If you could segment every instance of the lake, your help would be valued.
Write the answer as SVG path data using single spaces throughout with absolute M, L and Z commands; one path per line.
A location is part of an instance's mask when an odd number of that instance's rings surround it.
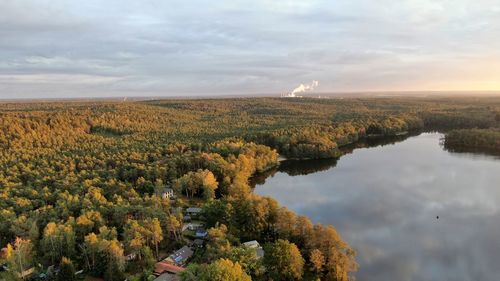
M 314 223 L 333 224 L 344 238 L 357 252 L 357 260 L 360 266 L 355 276 L 359 281 L 416 280 L 500 280 L 500 161 L 498 157 L 476 154 L 463 154 L 447 152 L 440 144 L 441 133 L 425 133 L 402 140 L 394 140 L 388 143 L 365 144 L 366 148 L 355 149 L 338 160 L 285 161 L 265 179 L 259 179 L 254 191 L 261 195 L 270 196 L 297 213 L 309 217 Z

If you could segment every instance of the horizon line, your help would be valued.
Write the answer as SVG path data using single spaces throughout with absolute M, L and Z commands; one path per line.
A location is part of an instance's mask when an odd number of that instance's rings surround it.
M 164 99 L 195 99 L 240 98 L 262 98 L 266 97 L 270 98 L 275 97 L 279 98 L 281 93 L 253 93 L 251 94 L 206 94 L 184 95 L 152 95 L 148 96 L 130 95 L 86 96 L 64 97 L 28 97 L 6 98 L 0 97 L 0 102 L 33 101 L 59 101 L 98 100 L 112 100 L 131 99 L 134 101 Z M 456 94 L 463 97 L 468 95 L 472 96 L 476 95 L 487 96 L 500 96 L 500 90 L 368 90 L 364 91 L 343 91 L 321 92 L 308 92 L 296 98 L 316 98 L 319 96 L 329 96 L 346 97 L 342 95 L 367 96 L 383 97 L 388 95 L 394 97 L 399 96 L 416 97 L 424 95 L 430 95 L 437 96 L 441 95 L 452 96 Z M 286 99 L 291 97 L 282 97 Z

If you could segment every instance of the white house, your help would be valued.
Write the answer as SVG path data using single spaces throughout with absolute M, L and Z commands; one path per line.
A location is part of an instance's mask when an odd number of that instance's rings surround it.
M 164 188 L 161 193 L 161 196 L 164 198 L 170 199 L 174 197 L 174 192 L 172 188 Z
M 264 251 L 263 249 L 258 242 L 259 241 L 253 240 L 252 241 L 248 241 L 243 243 L 243 247 L 244 246 L 251 249 L 255 249 L 256 254 L 258 258 L 260 258 L 264 257 Z

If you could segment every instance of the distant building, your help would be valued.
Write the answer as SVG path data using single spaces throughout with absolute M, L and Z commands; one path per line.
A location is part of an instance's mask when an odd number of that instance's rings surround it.
M 152 281 L 177 281 L 179 280 L 176 275 L 176 274 L 167 272 L 160 275 L 155 279 Z
M 193 245 L 191 246 L 195 247 L 202 248 L 204 244 L 204 240 L 200 239 L 196 239 L 193 241 Z
M 203 223 L 192 222 L 187 224 L 186 223 L 185 227 L 190 230 L 193 231 L 195 231 L 204 226 Z
M 208 233 L 206 229 L 202 228 L 198 228 L 195 233 L 195 237 L 200 238 L 206 238 L 208 235 Z
M 136 253 L 132 253 L 125 256 L 125 258 L 126 261 L 131 261 L 136 259 L 137 258 L 137 254 Z
M 260 247 L 260 244 L 255 240 L 251 240 L 253 241 L 248 241 L 241 244 L 249 248 L 256 248 Z
M 186 269 L 182 266 L 184 266 L 189 258 L 191 258 L 194 252 L 190 247 L 185 246 L 175 252 L 167 258 L 155 264 L 154 275 L 158 276 L 162 276 L 162 278 L 157 280 L 177 280 L 175 279 L 167 279 L 173 277 L 171 276 L 164 275 L 165 273 L 169 273 L 174 275 Z
M 161 197 L 166 199 L 170 199 L 174 198 L 174 190 L 171 188 L 165 188 L 156 193 L 158 194 L 157 195 L 161 196 Z
M 155 267 L 154 274 L 157 276 L 162 275 L 166 273 L 177 274 L 177 273 L 182 271 L 185 270 L 185 269 L 181 267 L 170 263 L 166 261 L 162 261 L 157 263 L 156 262 Z M 168 276 L 163 276 L 163 278 L 166 278 Z
M 198 227 L 201 227 L 201 224 L 195 223 L 187 223 L 182 226 L 182 232 L 186 231 L 187 230 L 195 231 Z
M 255 249 L 256 254 L 258 258 L 260 258 L 264 257 L 265 252 L 258 242 L 259 241 L 253 240 L 252 241 L 244 242 L 243 245 L 244 246 L 248 248 Z
M 294 93 L 283 93 L 279 95 L 283 98 L 301 98 L 304 96 L 297 95 Z
M 202 211 L 202 209 L 197 207 L 190 207 L 186 209 L 186 215 L 191 216 L 191 217 L 200 215 Z
M 186 264 L 186 262 L 193 254 L 193 252 L 191 248 L 187 246 L 184 246 L 171 255 L 170 258 L 176 265 L 182 265 Z

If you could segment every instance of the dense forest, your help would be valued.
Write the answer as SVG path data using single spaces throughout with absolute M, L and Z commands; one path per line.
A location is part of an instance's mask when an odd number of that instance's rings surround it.
M 460 152 L 480 152 L 497 154 L 500 153 L 500 129 L 465 129 L 453 130 L 447 133 L 445 139 L 444 145 L 448 150 Z
M 333 226 L 314 224 L 305 217 L 297 215 L 270 198 L 253 195 L 249 179 L 279 165 L 278 158 L 301 159 L 336 158 L 347 152 L 344 148 L 362 140 L 392 137 L 427 130 L 450 131 L 445 143 L 491 147 L 498 147 L 500 120 L 500 98 L 351 98 L 347 99 L 267 98 L 138 101 L 134 102 L 98 101 L 0 103 L 0 267 L 9 269 L 0 272 L 0 280 L 47 278 L 48 268 L 55 267 L 59 273 L 52 278 L 71 280 L 90 276 L 113 280 L 152 280 L 155 263 L 192 240 L 193 233 L 183 230 L 186 224 L 185 213 L 187 207 L 201 207 L 199 219 L 207 230 L 204 247 L 197 248 L 186 269 L 178 276 L 182 280 L 350 280 L 357 267 L 354 248 L 344 242 Z M 242 243 L 253 240 L 260 241 L 265 253 L 262 259 Z M 175 199 L 167 198 L 161 193 L 167 188 L 173 189 Z

